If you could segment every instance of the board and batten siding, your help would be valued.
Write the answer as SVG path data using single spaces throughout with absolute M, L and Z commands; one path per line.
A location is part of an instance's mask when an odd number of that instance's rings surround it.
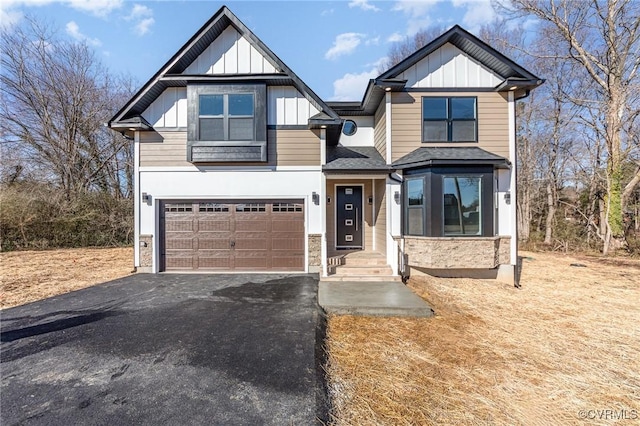
M 267 89 L 267 123 L 270 125 L 307 125 L 309 118 L 319 113 L 319 110 L 293 86 L 269 86 Z
M 441 146 L 469 147 L 476 146 L 497 155 L 509 158 L 509 136 L 508 103 L 504 94 L 496 92 L 428 92 L 400 92 L 392 94 L 392 161 L 395 161 L 403 156 L 420 147 Z M 462 143 L 458 142 L 422 143 L 422 98 L 426 96 L 472 96 L 477 97 L 478 142 Z
M 151 104 L 142 114 L 143 118 L 149 122 L 155 128 L 187 128 L 187 89 L 183 87 L 171 87 L 164 90 L 162 94 L 155 100 Z
M 320 166 L 320 146 L 319 135 L 310 130 L 268 130 L 267 148 L 268 152 L 268 163 L 238 163 L 230 162 L 212 163 L 209 165 L 228 166 Z M 154 132 L 140 132 L 140 166 L 168 167 L 189 166 L 195 166 L 187 160 L 187 133 L 183 131 L 156 131 Z
M 262 55 L 254 46 L 236 30 L 232 26 L 228 26 L 186 69 L 182 74 L 191 75 L 214 74 L 272 74 L 278 72 L 275 65 L 267 58 Z
M 374 145 L 376 149 L 386 161 L 386 102 L 383 100 L 378 108 L 375 113 L 374 118 Z
M 406 87 L 411 88 L 492 88 L 501 83 L 502 79 L 493 72 L 466 54 L 450 43 L 447 43 L 409 68 L 396 78 L 403 80 L 407 80 Z

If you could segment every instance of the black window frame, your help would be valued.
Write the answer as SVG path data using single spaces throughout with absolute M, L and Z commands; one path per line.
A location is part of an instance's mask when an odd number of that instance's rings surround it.
M 478 142 L 478 100 L 477 96 L 423 96 L 421 102 L 421 116 L 422 120 L 421 125 L 422 143 L 474 143 Z M 453 113 L 451 103 L 451 99 L 472 99 L 474 102 L 474 119 L 458 118 L 453 118 Z M 446 122 L 447 132 L 447 140 L 428 140 L 425 136 L 425 122 L 442 122 Z M 425 118 L 425 100 L 443 99 L 446 103 L 446 118 Z M 453 140 L 453 130 L 454 122 L 474 122 L 474 136 L 473 140 Z
M 494 218 L 496 213 L 494 208 L 495 190 L 494 186 L 495 172 L 493 166 L 439 166 L 437 167 L 428 167 L 404 171 L 403 194 L 403 235 L 412 236 L 454 238 L 489 237 L 495 236 L 495 227 Z M 444 205 L 444 179 L 452 177 L 481 177 L 480 208 L 480 232 L 476 234 L 445 234 L 444 220 L 445 216 Z M 408 193 L 408 181 L 423 179 L 423 189 L 424 205 L 422 221 L 424 231 L 420 234 L 409 232 L 408 225 L 409 212 Z
M 187 87 L 187 106 L 188 116 L 187 139 L 187 161 L 194 163 L 239 162 L 267 162 L 267 133 L 266 84 L 194 84 Z M 229 137 L 230 131 L 229 121 L 235 118 L 248 118 L 249 116 L 236 116 L 229 114 L 229 96 L 238 94 L 253 95 L 253 134 L 251 138 L 235 140 Z M 223 115 L 212 115 L 200 114 L 200 98 L 207 95 L 223 95 Z M 209 118 L 223 119 L 223 136 L 216 138 L 201 137 L 201 120 Z

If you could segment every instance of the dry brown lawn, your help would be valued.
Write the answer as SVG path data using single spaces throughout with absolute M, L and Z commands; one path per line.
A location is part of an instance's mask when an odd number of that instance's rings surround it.
M 7 308 L 20 305 L 104 282 L 128 275 L 133 270 L 133 248 L 86 248 L 42 251 L 25 251 L 0 253 L 0 279 L 1 283 L 0 300 L 0 308 Z
M 614 424 L 616 415 L 627 419 L 616 424 L 640 424 L 640 262 L 629 260 L 602 260 L 595 257 L 576 257 L 545 253 L 521 253 L 524 257 L 521 289 L 489 280 L 418 278 L 410 280 L 409 286 L 430 303 L 438 315 L 429 319 L 401 319 L 336 316 L 329 318 L 327 336 L 329 389 L 333 404 L 333 424 L 338 425 L 555 425 Z M 587 267 L 574 267 L 571 263 L 583 264 Z

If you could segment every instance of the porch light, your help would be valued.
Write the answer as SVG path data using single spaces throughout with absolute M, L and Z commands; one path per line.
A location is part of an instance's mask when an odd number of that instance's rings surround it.
M 316 191 L 312 192 L 312 201 L 315 205 L 319 205 L 319 195 Z
M 515 86 L 513 86 L 508 89 L 510 90 L 515 90 L 519 87 Z
M 395 204 L 400 204 L 400 191 L 395 191 L 394 194 L 394 201 L 397 203 Z

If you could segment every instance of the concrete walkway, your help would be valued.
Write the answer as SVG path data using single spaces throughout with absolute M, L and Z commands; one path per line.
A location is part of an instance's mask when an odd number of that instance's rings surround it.
M 318 302 L 327 314 L 372 316 L 417 317 L 432 317 L 434 313 L 430 306 L 403 284 L 398 282 L 319 282 Z

